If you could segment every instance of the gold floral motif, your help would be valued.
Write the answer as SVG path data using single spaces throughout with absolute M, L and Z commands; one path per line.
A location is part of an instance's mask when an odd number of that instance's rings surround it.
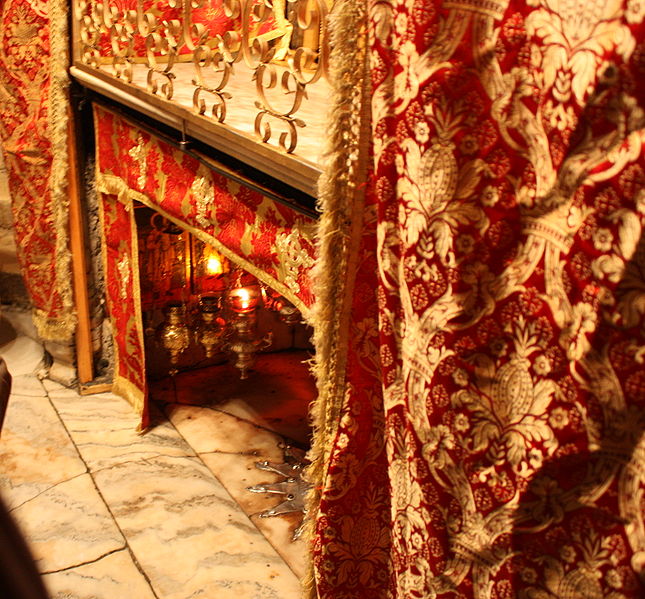
M 131 148 L 128 153 L 139 166 L 139 175 L 137 178 L 137 183 L 140 189 L 143 190 L 146 184 L 148 167 L 147 162 L 147 152 L 144 139 L 140 134 L 137 139 L 136 145 Z
M 274 289 L 278 291 L 297 307 L 306 320 L 309 312 L 309 308 L 300 297 L 293 293 L 291 289 L 278 277 L 273 276 L 246 259 L 241 255 L 231 250 L 214 236 L 207 233 L 201 228 L 191 226 L 183 220 L 179 219 L 164 211 L 160 206 L 160 199 L 150 197 L 128 186 L 123 179 L 114 175 L 102 173 L 97 173 L 97 190 L 103 193 L 116 195 L 121 203 L 125 205 L 126 210 L 132 210 L 132 200 L 137 201 L 153 209 L 169 220 L 182 227 L 206 243 L 210 244 L 231 261 L 237 264 Z
M 603 63 L 607 50 L 615 51 L 621 58 L 628 59 L 635 47 L 635 40 L 628 27 L 621 22 L 624 11 L 622 0 L 596 0 L 585 2 L 570 2 L 563 0 L 533 0 L 533 4 L 539 6 L 526 20 L 527 34 L 536 36 L 544 42 L 541 47 L 543 76 L 542 87 L 551 89 L 557 106 L 572 100 L 582 105 L 587 95 L 592 92 Z M 643 14 L 638 17 L 636 12 L 627 10 L 634 18 L 642 20 Z
M 379 346 L 373 349 L 381 367 L 387 425 L 388 475 L 391 487 L 391 547 L 389 563 L 397 597 L 463 596 L 532 599 L 625 599 L 630 550 L 635 573 L 645 564 L 645 531 L 641 506 L 643 482 L 642 406 L 628 405 L 642 390 L 642 372 L 620 380 L 619 363 L 643 363 L 645 350 L 619 334 L 644 323 L 643 192 L 617 182 L 620 171 L 635 170 L 642 161 L 644 113 L 627 85 L 612 85 L 609 55 L 626 68 L 636 42 L 628 24 L 644 18 L 636 2 L 529 0 L 530 9 L 510 15 L 509 2 L 443 1 L 434 36 L 420 44 L 421 27 L 412 23 L 413 3 L 382 0 L 372 4 L 376 87 L 373 99 L 376 204 L 380 213 L 375 226 L 379 275 Z M 456 98 L 448 102 L 440 95 L 471 52 L 481 97 L 509 170 L 500 175 L 476 122 L 479 113 Z M 515 217 L 514 244 L 505 255 L 490 242 L 487 215 L 499 226 L 498 210 Z M 521 555 L 522 535 L 545 533 L 568 538 L 548 555 Z M 621 533 L 603 538 L 599 524 L 579 514 L 606 510 L 596 503 L 619 507 L 610 524 Z M 522 46 L 522 61 L 502 60 L 510 28 Z M 593 197 L 606 180 L 618 197 L 609 210 Z M 339 463 L 352 447 L 352 430 L 339 436 Z M 602 111 L 609 127 L 595 129 L 587 112 Z M 501 264 L 477 255 L 478 247 L 504 258 Z M 557 467 L 580 457 L 580 472 Z M 438 529 L 444 546 L 428 550 Z M 356 468 L 357 457 L 351 454 L 346 462 Z M 624 545 L 618 558 L 616 536 Z M 606 106 L 605 86 L 612 86 Z
M 294 229 L 288 233 L 280 233 L 276 236 L 275 247 L 279 262 L 278 269 L 280 273 L 280 279 L 295 293 L 299 293 L 300 289 L 299 278 L 313 266 L 314 260 L 303 248 L 301 242 L 302 235 L 299 231 Z
M 459 167 L 454 152 L 455 146 L 451 139 L 462 129 L 466 106 L 458 102 L 453 106 L 438 104 L 429 119 L 436 127 L 437 135 L 432 139 L 430 148 L 423 152 L 417 140 L 407 139 L 402 143 L 405 156 L 404 164 L 396 165 L 401 172 L 400 191 L 406 210 L 401 216 L 404 222 L 405 242 L 411 246 L 419 243 L 425 260 L 430 260 L 436 254 L 445 265 L 455 265 L 454 244 L 455 230 L 459 224 L 469 223 L 481 230 L 488 225 L 483 211 L 474 201 L 473 193 L 487 167 L 481 159 L 469 160 Z
M 196 210 L 196 221 L 203 227 L 210 227 L 212 223 L 209 217 L 215 200 L 215 194 L 213 185 L 209 178 L 203 175 L 196 176 L 191 186 L 191 192 L 195 200 Z
M 120 297 L 125 300 L 129 297 L 131 290 L 131 269 L 129 256 L 125 252 L 116 265 L 119 275 L 119 281 L 118 281 L 120 293 Z
M 602 537 L 595 531 L 591 522 L 584 522 L 587 526 L 583 531 L 573 533 L 571 543 L 563 546 L 560 551 L 560 560 L 549 556 L 544 556 L 545 568 L 545 579 L 540 581 L 529 580 L 529 585 L 519 592 L 518 599 L 575 599 L 582 597 L 593 599 L 618 599 L 625 596 L 618 592 L 623 586 L 623 577 L 613 566 L 613 548 L 614 540 L 610 537 Z
M 510 359 L 501 365 L 496 364 L 487 354 L 475 354 L 471 359 L 474 366 L 474 378 L 466 384 L 464 389 L 454 393 L 451 399 L 453 407 L 469 410 L 472 426 L 469 432 L 470 450 L 474 452 L 485 451 L 490 464 L 497 465 L 508 463 L 522 476 L 530 476 L 539 468 L 545 455 L 552 455 L 558 447 L 549 417 L 548 408 L 558 388 L 552 379 L 538 377 L 536 381 L 531 373 L 531 355 L 541 351 L 540 341 L 532 323 L 519 319 L 513 330 L 514 351 L 510 354 Z M 548 372 L 544 365 L 533 370 Z
M 68 125 L 67 68 L 70 62 L 67 50 L 68 5 L 62 0 L 46 2 L 4 2 L 1 9 L 3 45 L 0 61 L 0 100 L 2 116 L 0 120 L 0 137 L 10 175 L 9 182 L 12 193 L 12 203 L 24 277 L 32 301 L 34 322 L 40 336 L 45 340 L 68 341 L 73 339 L 76 322 L 73 292 L 70 282 L 70 268 L 72 257 L 69 250 L 68 229 L 69 210 L 67 129 Z

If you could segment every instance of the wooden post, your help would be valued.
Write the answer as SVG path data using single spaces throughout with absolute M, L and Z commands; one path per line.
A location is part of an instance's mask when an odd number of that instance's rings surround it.
M 68 145 L 69 167 L 69 183 L 68 188 L 69 202 L 70 249 L 72 257 L 72 268 L 75 306 L 77 317 L 76 342 L 77 369 L 79 382 L 81 387 L 94 379 L 92 337 L 88 292 L 84 229 L 81 205 L 80 180 L 76 142 L 76 130 L 73 112 L 68 107 Z

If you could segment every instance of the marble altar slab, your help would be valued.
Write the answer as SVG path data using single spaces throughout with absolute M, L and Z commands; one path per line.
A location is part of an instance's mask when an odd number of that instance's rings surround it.
M 297 127 L 298 143 L 294 154 L 315 163 L 321 162 L 321 152 L 325 149 L 320 141 L 325 138 L 329 107 L 330 85 L 322 78 L 314 85 L 307 86 L 307 94 L 294 116 L 304 121 L 305 127 Z M 255 137 L 254 125 L 258 110 L 255 104 L 259 99 L 254 78 L 254 72 L 242 63 L 237 63 L 225 89 L 229 93 L 233 96 L 227 103 L 227 113 L 225 122 L 227 126 Z M 193 110 L 193 99 L 195 88 L 191 82 L 195 75 L 194 66 L 190 63 L 176 63 L 172 69 L 175 75 L 173 101 L 180 105 Z M 278 87 L 265 90 L 267 98 L 277 110 L 288 111 L 292 105 L 294 94 L 285 92 Z M 147 89 L 147 69 L 143 63 L 133 65 L 133 79 L 132 84 L 142 89 Z M 278 120 L 271 120 L 271 125 L 275 132 L 270 141 L 270 145 L 278 147 L 279 134 L 283 129 Z M 206 101 L 212 101 L 214 97 L 204 94 Z M 276 66 L 280 78 L 283 68 Z

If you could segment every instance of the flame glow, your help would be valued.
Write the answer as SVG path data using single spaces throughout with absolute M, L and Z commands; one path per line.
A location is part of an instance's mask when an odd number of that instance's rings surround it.
M 207 260 L 206 266 L 206 270 L 209 275 L 218 275 L 224 273 L 223 265 L 219 257 L 215 256 L 210 256 Z
M 251 303 L 251 299 L 249 290 L 245 288 L 241 288 L 238 292 L 239 304 L 241 309 L 245 310 L 248 309 Z

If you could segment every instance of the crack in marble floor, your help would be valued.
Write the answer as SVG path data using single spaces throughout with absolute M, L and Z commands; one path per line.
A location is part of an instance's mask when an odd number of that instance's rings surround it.
M 36 500 L 43 495 L 61 485 L 77 478 L 84 475 L 90 472 L 87 470 L 83 472 L 69 478 L 65 479 L 53 484 L 21 503 L 13 505 L 10 510 L 12 511 L 16 510 Z
M 127 546 L 124 542 L 123 546 L 107 552 L 101 555 L 94 559 L 90 560 L 67 567 L 56 570 L 46 571 L 41 571 L 41 575 L 44 576 L 51 574 L 55 574 L 72 570 L 81 567 L 96 563 L 108 556 L 114 554 L 127 548 Z

